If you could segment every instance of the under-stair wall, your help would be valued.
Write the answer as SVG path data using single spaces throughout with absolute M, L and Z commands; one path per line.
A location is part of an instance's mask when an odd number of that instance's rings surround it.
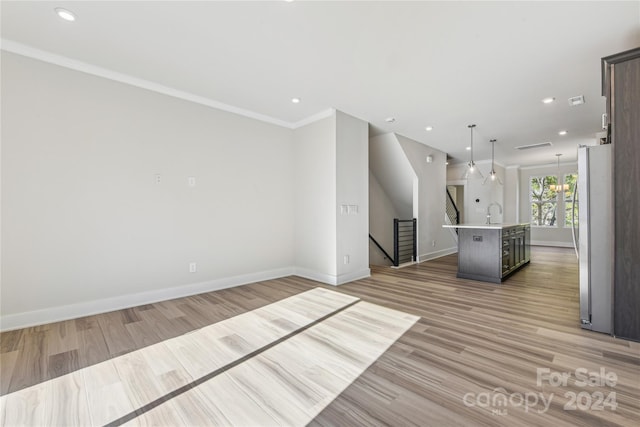
M 453 237 L 443 228 L 446 205 L 446 154 L 416 141 L 391 133 L 370 138 L 370 233 L 388 252 L 393 250 L 393 222 L 391 216 L 402 219 L 416 218 L 418 233 L 418 262 L 456 252 L 457 246 Z M 370 253 L 371 264 L 390 265 L 378 249 L 371 246 Z
M 384 248 L 388 251 L 393 251 L 393 228 L 392 226 L 394 218 L 399 218 L 398 212 L 375 176 L 370 169 L 369 174 L 369 212 L 370 216 L 369 221 L 370 228 L 369 232 L 379 243 Z M 369 246 L 370 264 L 390 266 L 393 262 L 378 248 L 370 239 Z
M 394 133 L 390 133 L 369 138 L 369 162 L 370 176 L 369 189 L 370 201 L 369 232 L 389 254 L 393 254 L 393 218 L 406 219 L 414 218 L 414 188 L 417 184 L 417 178 L 404 152 L 400 146 Z M 370 243 L 370 265 L 391 265 L 390 260 L 374 244 Z

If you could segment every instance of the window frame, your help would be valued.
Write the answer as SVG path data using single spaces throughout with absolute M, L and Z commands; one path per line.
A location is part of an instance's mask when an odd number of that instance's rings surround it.
M 561 228 L 558 219 L 558 213 L 559 201 L 558 192 L 550 189 L 551 182 L 545 184 L 546 179 L 552 177 L 554 178 L 557 186 L 559 178 L 556 174 L 537 174 L 529 176 L 529 183 L 528 187 L 529 195 L 528 199 L 529 203 L 528 208 L 531 227 L 546 228 L 552 229 Z M 532 207 L 534 203 L 538 203 L 538 200 L 534 200 L 533 183 L 534 179 L 541 180 L 542 190 L 539 202 L 540 202 L 539 209 L 542 210 L 542 206 L 546 203 L 550 203 L 555 205 L 555 221 L 554 225 L 539 224 L 535 224 Z M 542 199 L 545 192 L 545 186 L 548 191 L 554 193 L 554 199 Z M 562 217 L 564 224 L 564 213 Z
M 568 203 L 575 203 L 573 196 L 574 195 L 573 188 L 571 188 L 571 183 L 569 183 L 568 197 L 566 191 L 564 197 L 562 198 L 563 206 L 563 210 L 564 214 L 563 227 L 567 228 L 571 228 L 578 225 L 578 216 L 576 216 L 573 224 L 570 223 L 571 217 L 567 218 L 567 207 Z M 572 171 L 570 172 L 565 172 L 562 177 L 563 181 L 562 182 L 563 185 L 568 182 L 567 177 L 570 176 L 575 176 L 574 187 L 578 184 L 578 171 Z M 578 202 L 578 212 L 579 214 L 579 200 Z

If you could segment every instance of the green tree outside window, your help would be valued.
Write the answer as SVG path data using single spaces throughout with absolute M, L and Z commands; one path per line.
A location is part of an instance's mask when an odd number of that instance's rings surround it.
M 530 195 L 531 219 L 532 225 L 541 226 L 557 226 L 556 212 L 557 208 L 557 193 L 549 187 L 558 184 L 558 178 L 555 176 L 545 176 L 543 177 L 531 177 L 530 186 Z
M 576 173 L 573 173 L 564 175 L 564 184 L 568 185 L 569 188 L 564 192 L 565 223 L 565 226 L 570 227 L 574 224 L 577 226 L 578 224 L 578 220 L 579 206 L 577 202 L 576 204 L 575 217 L 572 213 L 574 202 L 573 197 L 574 193 L 574 189 L 577 184 L 577 177 L 578 177 Z

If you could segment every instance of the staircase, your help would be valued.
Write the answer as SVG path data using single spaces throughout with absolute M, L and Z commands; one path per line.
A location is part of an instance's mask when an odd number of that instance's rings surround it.
M 370 233 L 369 238 L 384 255 L 392 262 L 393 266 L 397 267 L 403 264 L 412 263 L 417 260 L 417 221 L 415 218 L 406 220 L 395 218 L 393 224 L 393 233 L 394 237 L 393 250 L 393 258 Z
M 445 190 L 447 195 L 446 200 L 446 221 L 450 224 L 456 224 L 454 225 L 460 224 L 460 213 L 448 189 Z M 456 234 L 459 232 L 455 229 Z

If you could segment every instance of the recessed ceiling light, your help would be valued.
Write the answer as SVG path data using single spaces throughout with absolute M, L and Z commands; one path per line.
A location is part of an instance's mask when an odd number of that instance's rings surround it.
M 432 126 L 429 126 L 425 127 L 425 130 L 428 131 L 432 131 L 433 129 L 433 127 Z
M 563 136 L 567 134 L 567 131 L 566 130 L 562 130 L 557 133 L 562 136 Z
M 396 119 L 393 117 L 389 117 L 384 120 L 388 123 L 392 123 L 395 122 Z
M 301 99 L 296 97 L 297 98 L 292 98 L 291 101 L 292 103 L 297 104 L 301 102 Z
M 543 103 L 548 104 L 552 103 L 556 100 L 555 99 L 554 97 L 547 97 L 542 100 Z
M 470 151 L 471 149 L 470 145 L 469 147 L 468 145 L 466 148 L 467 151 Z
M 59 8 L 55 8 L 55 11 L 58 16 L 62 19 L 67 21 L 72 22 L 76 20 L 76 16 L 70 11 L 66 9 L 57 7 Z

